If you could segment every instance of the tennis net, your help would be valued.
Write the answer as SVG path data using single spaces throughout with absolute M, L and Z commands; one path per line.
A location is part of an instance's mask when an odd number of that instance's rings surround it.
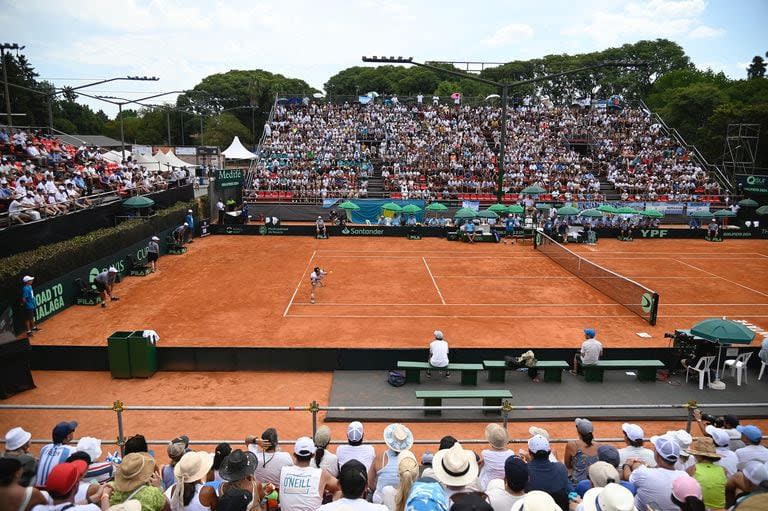
M 647 321 L 653 326 L 656 322 L 659 299 L 658 293 L 630 279 L 605 268 L 576 254 L 542 232 L 537 232 L 534 238 L 534 247 L 555 262 L 577 277 Z

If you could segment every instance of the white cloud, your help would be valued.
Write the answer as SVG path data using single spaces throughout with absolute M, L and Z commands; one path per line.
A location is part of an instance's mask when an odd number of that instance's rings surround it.
M 715 28 L 704 25 L 700 25 L 692 30 L 688 35 L 690 37 L 696 39 L 712 38 L 719 37 L 725 35 L 725 30 L 719 28 Z
M 530 39 L 534 34 L 534 30 L 531 26 L 526 24 L 512 23 L 499 28 L 492 36 L 485 38 L 482 42 L 486 45 L 494 47 L 513 44 L 518 42 L 522 39 Z

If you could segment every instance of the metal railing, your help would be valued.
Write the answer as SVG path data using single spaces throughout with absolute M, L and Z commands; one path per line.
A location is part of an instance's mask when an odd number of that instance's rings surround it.
M 324 406 L 314 401 L 305 406 L 202 406 L 126 405 L 119 400 L 110 405 L 12 405 L 0 404 L 0 411 L 43 410 L 100 411 L 114 412 L 116 417 L 117 435 L 115 440 L 103 439 L 102 443 L 106 445 L 117 445 L 122 453 L 126 441 L 123 423 L 123 414 L 130 411 L 221 412 L 310 412 L 312 417 L 312 438 L 318 427 L 318 415 L 322 412 L 334 411 L 345 412 L 390 411 L 487 411 L 500 413 L 502 426 L 507 428 L 511 416 L 515 410 L 531 411 L 538 410 L 615 410 L 619 409 L 646 410 L 684 410 L 686 415 L 686 430 L 690 433 L 695 409 L 767 408 L 768 403 L 698 403 L 692 400 L 686 403 L 644 405 L 640 404 L 588 405 L 569 404 L 561 405 L 514 405 L 505 399 L 500 406 Z M 209 439 L 190 441 L 196 445 L 215 445 L 222 442 L 239 443 L 244 440 Z M 432 445 L 440 443 L 440 439 L 421 439 L 414 442 L 420 445 Z M 487 439 L 463 439 L 461 443 L 472 444 L 487 443 Z M 165 445 L 169 441 L 160 439 L 146 440 L 150 445 Z M 31 443 L 38 444 L 51 443 L 46 439 L 33 439 Z M 510 439 L 510 443 L 525 443 L 529 438 Z M 551 438 L 550 442 L 563 443 L 573 439 Z M 596 440 L 617 442 L 624 438 L 601 438 Z M 384 444 L 383 440 L 372 439 L 367 443 L 376 444 Z M 292 443 L 296 440 L 283 440 L 283 443 Z M 343 444 L 343 441 L 336 441 L 331 444 Z M 441 417 L 436 417 L 434 422 L 440 422 Z M 378 418 L 370 422 L 382 422 Z

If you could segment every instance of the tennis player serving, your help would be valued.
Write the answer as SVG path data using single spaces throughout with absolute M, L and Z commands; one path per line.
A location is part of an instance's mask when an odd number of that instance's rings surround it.
M 316 297 L 315 298 L 316 289 L 324 286 L 323 281 L 324 278 L 329 272 L 324 271 L 321 267 L 315 267 L 313 271 L 310 275 L 311 292 L 310 299 L 310 303 L 314 304 Z

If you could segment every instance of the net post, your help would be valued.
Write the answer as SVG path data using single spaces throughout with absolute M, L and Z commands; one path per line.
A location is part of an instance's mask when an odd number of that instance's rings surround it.
M 658 306 L 660 298 L 658 293 L 654 292 L 652 296 L 652 305 L 648 321 L 651 326 L 655 326 L 657 318 Z

